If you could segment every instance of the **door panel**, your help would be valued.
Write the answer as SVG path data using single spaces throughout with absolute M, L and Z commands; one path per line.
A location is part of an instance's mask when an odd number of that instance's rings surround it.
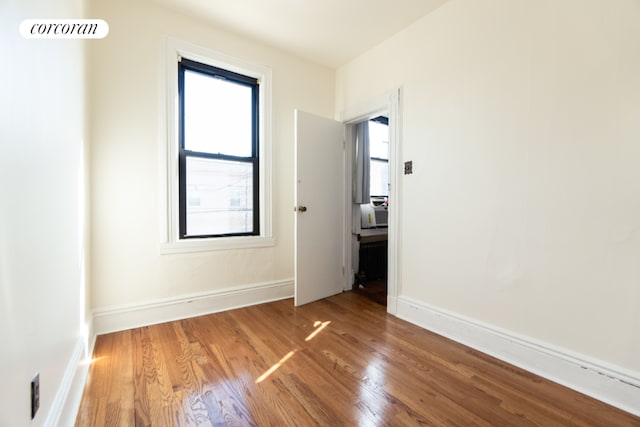
M 295 305 L 298 306 L 339 293 L 343 290 L 344 253 L 343 249 L 344 233 L 344 126 L 338 122 L 296 110 L 295 115 L 296 132 L 295 156 Z

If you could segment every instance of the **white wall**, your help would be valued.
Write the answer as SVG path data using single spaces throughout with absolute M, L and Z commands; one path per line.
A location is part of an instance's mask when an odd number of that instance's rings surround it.
M 486 0 L 451 0 L 434 12 L 337 71 L 336 110 L 341 111 L 397 86 L 403 86 L 403 160 L 412 160 L 414 173 L 402 178 L 403 203 L 400 208 L 403 231 L 401 251 L 401 295 L 561 348 L 640 373 L 640 133 L 640 3 L 636 0 L 546 0 L 538 1 Z
M 18 32 L 20 21 L 30 18 L 77 18 L 82 16 L 83 2 L 75 0 L 60 0 L 53 2 L 10 0 L 0 3 L 0 79 L 3 83 L 0 105 L 0 357 L 0 425 L 12 427 L 54 425 L 63 410 L 78 360 L 86 348 L 85 268 L 86 264 L 85 153 L 85 124 L 84 53 L 82 41 L 26 40 Z M 34 421 L 30 417 L 30 380 L 40 372 L 40 409 Z
M 255 41 L 244 39 L 147 1 L 97 0 L 92 3 L 91 15 L 106 20 L 110 26 L 110 36 L 93 44 L 90 52 L 92 147 L 92 306 L 98 310 L 170 300 L 190 295 L 293 278 L 293 110 L 299 108 L 329 117 L 333 115 L 335 74 L 333 70 L 300 60 Z M 273 163 L 273 229 L 276 242 L 275 247 L 166 255 L 160 255 L 162 204 L 162 166 L 160 162 L 165 136 L 162 126 L 166 36 L 175 38 L 271 68 L 273 73 L 273 121 L 272 125 Z

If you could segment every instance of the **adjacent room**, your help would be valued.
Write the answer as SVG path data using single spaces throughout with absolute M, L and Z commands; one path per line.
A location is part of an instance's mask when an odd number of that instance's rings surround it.
M 640 2 L 636 0 L 368 0 L 328 1 L 254 0 L 231 2 L 192 0 L 3 0 L 0 4 L 1 77 L 6 84 L 0 102 L 0 342 L 0 426 L 205 425 L 599 425 L 640 426 Z M 109 33 L 102 39 L 29 39 L 18 30 L 26 19 L 104 19 Z

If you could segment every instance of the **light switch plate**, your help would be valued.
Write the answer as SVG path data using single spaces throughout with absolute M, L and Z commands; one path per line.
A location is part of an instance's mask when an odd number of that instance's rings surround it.
M 406 161 L 404 164 L 404 174 L 406 175 L 411 174 L 413 173 L 412 168 L 412 161 Z

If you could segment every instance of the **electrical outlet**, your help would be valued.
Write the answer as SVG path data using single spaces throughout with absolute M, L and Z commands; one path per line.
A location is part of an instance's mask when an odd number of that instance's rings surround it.
M 39 408 L 40 400 L 40 389 L 39 374 L 38 372 L 31 382 L 31 419 L 35 418 L 35 416 Z

